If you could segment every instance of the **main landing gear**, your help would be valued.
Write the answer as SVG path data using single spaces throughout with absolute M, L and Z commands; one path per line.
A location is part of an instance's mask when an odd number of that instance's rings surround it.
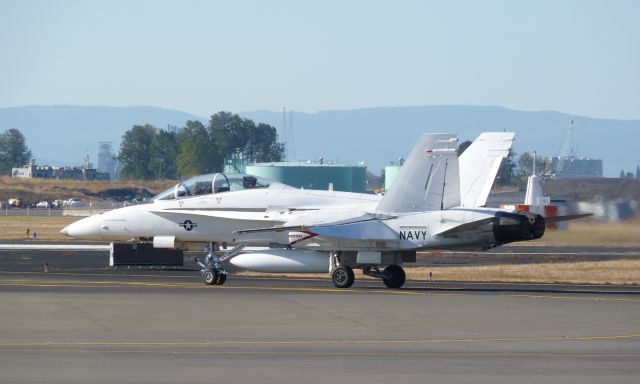
M 388 288 L 396 289 L 402 287 L 406 280 L 406 275 L 404 269 L 400 266 L 392 263 L 381 271 L 379 265 L 364 265 L 362 268 L 364 274 L 373 277 L 380 278 Z M 353 285 L 355 278 L 353 268 L 346 264 L 342 264 L 340 258 L 340 253 L 334 252 L 331 256 L 331 276 L 333 284 L 336 288 L 348 288 Z
M 383 283 L 389 288 L 399 288 L 404 284 L 406 280 L 406 276 L 405 272 L 403 268 L 397 265 L 388 265 L 383 272 L 384 277 L 382 277 Z
M 402 287 L 406 280 L 406 275 L 404 269 L 397 265 L 389 265 L 382 271 L 380 271 L 378 266 L 367 266 L 363 267 L 363 272 L 365 275 L 382 279 L 383 283 L 389 288 L 396 289 Z M 333 284 L 336 288 L 348 288 L 352 286 L 355 280 L 353 269 L 350 266 L 342 265 L 335 268 L 332 273 L 331 276 Z

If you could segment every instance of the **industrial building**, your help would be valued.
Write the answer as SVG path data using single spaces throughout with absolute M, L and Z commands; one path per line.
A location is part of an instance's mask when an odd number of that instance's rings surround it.
M 19 167 L 14 167 L 11 174 L 13 178 L 19 178 L 28 179 L 32 178 L 55 179 L 64 179 L 85 180 L 89 181 L 98 180 L 109 180 L 109 174 L 96 170 L 87 158 L 82 167 L 56 167 L 45 165 L 42 166 L 36 165 L 34 160 L 32 159 L 29 164 Z
M 557 179 L 578 179 L 599 178 L 603 178 L 603 163 L 601 159 L 581 158 L 574 156 L 568 156 L 566 157 L 552 157 L 552 172 Z
M 109 179 L 114 180 L 118 179 L 119 171 L 119 164 L 116 155 L 112 151 L 112 142 L 99 142 L 98 163 L 97 171 L 100 172 L 109 174 Z

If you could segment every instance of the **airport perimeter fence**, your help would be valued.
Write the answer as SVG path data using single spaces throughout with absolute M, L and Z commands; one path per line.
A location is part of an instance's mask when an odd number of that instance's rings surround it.
M 124 206 L 123 203 L 116 203 L 102 202 L 100 203 L 83 204 L 82 206 L 73 207 L 51 208 L 36 208 L 32 207 L 20 208 L 10 207 L 6 206 L 2 208 L 0 215 L 4 214 L 4 216 L 33 216 L 37 217 L 70 216 L 89 216 Z

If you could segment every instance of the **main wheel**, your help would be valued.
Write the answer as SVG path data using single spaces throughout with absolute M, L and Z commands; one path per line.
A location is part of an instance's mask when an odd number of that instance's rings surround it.
M 227 274 L 225 273 L 218 273 L 218 277 L 216 283 L 218 285 L 222 285 L 225 283 L 227 276 Z
M 385 277 L 382 279 L 385 285 L 389 288 L 399 288 L 405 283 L 406 277 L 405 270 L 404 272 L 403 268 L 397 265 L 390 265 L 385 268 L 384 272 Z
M 355 278 L 354 273 L 351 267 L 345 265 L 337 267 L 333 272 L 332 275 L 332 281 L 335 287 L 340 288 L 347 288 L 351 287 L 354 282 Z
M 215 285 L 218 279 L 219 278 L 218 273 L 215 269 L 207 269 L 202 272 L 202 276 L 204 283 L 208 285 Z

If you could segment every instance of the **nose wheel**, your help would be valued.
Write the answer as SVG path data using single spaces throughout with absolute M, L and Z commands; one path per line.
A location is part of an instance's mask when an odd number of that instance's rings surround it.
M 202 271 L 202 277 L 205 284 L 210 285 L 215 285 L 217 282 L 218 278 L 218 274 L 217 270 L 213 269 L 206 269 Z
M 210 285 L 223 285 L 226 281 L 227 275 L 226 271 L 213 268 L 207 268 L 202 271 L 202 277 L 205 284 Z

